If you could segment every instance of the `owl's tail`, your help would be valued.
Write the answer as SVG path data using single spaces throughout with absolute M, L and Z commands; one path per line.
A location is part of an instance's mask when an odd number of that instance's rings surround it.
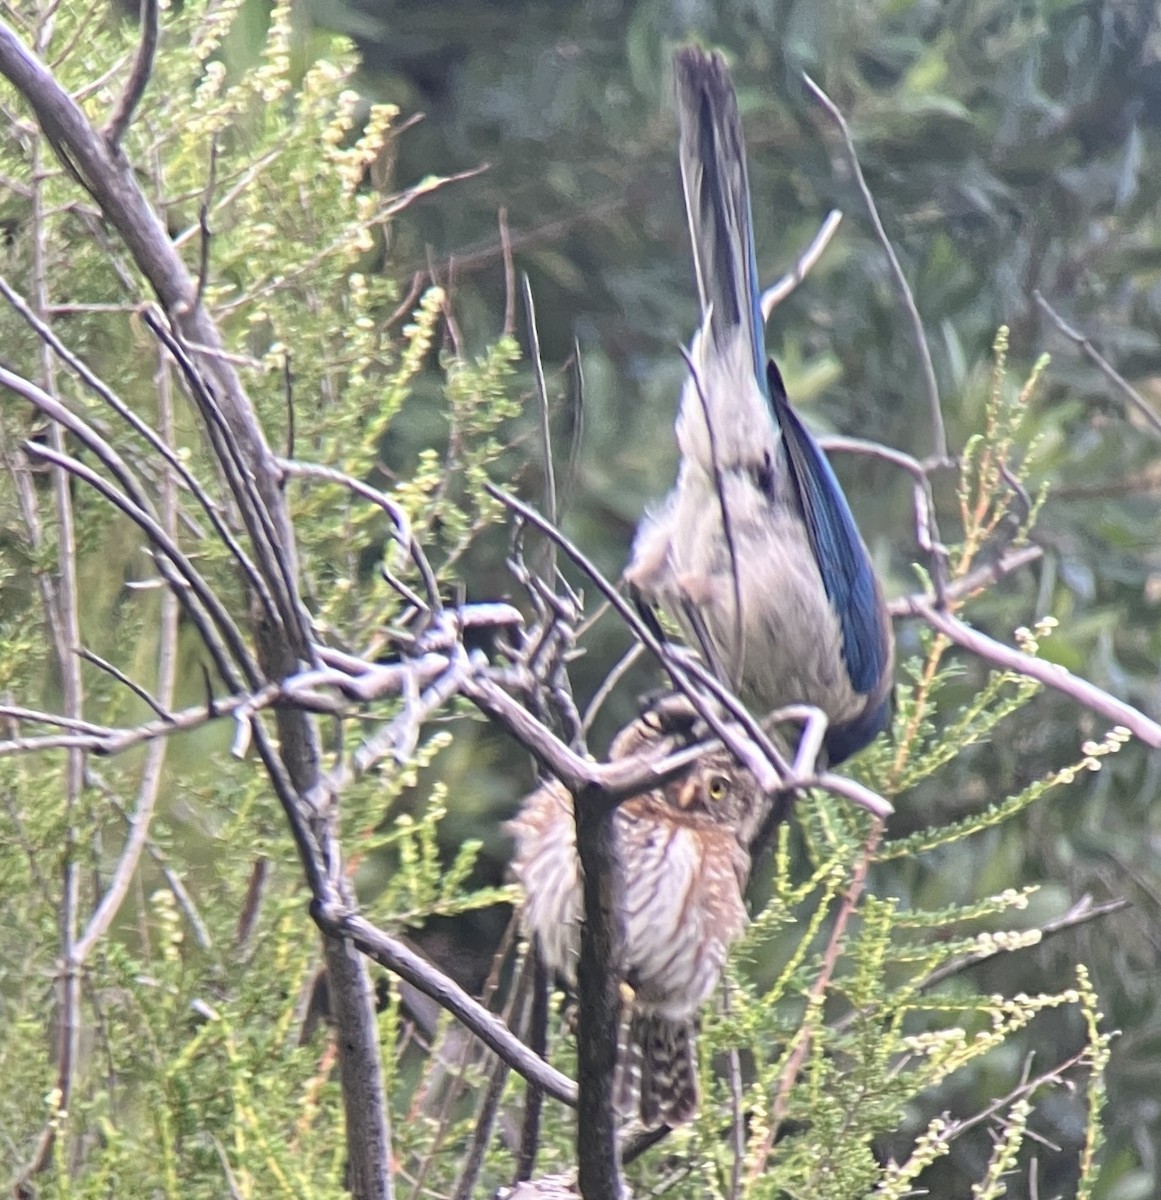
M 627 1052 L 622 1059 L 621 1107 L 623 1111 L 629 1108 L 628 1098 L 635 1091 L 640 1120 L 648 1129 L 664 1125 L 674 1127 L 692 1120 L 698 1109 L 698 1082 L 695 1043 L 696 1029 L 693 1021 L 675 1021 L 658 1014 L 636 1012 L 630 1022 Z

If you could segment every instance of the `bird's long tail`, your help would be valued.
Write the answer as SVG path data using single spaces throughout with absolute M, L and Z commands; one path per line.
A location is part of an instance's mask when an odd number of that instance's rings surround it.
M 725 349 L 741 327 L 752 350 L 755 378 L 761 391 L 765 394 L 765 352 L 744 140 L 736 98 L 729 72 L 722 55 L 687 46 L 675 53 L 674 66 L 680 133 L 679 157 L 703 318 L 708 315 L 708 332 L 715 346 Z
M 634 1060 L 640 1119 L 647 1129 L 663 1124 L 674 1127 L 692 1120 L 697 1111 L 699 1100 L 694 1025 L 688 1020 L 675 1021 L 658 1014 L 637 1013 L 632 1017 L 631 1040 Z

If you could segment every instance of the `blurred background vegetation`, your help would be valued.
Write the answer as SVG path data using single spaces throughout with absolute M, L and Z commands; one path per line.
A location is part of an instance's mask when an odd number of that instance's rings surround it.
M 761 275 L 768 284 L 791 264 L 832 206 L 847 214 L 839 235 L 805 285 L 774 314 L 767 340 L 813 429 L 872 438 L 922 457 L 933 449 L 914 343 L 832 127 L 804 92 L 799 73 L 809 71 L 847 114 L 864 170 L 926 322 L 954 452 L 979 427 L 996 327 L 1009 324 L 1017 377 L 1045 350 L 1054 357 L 1032 419 L 1051 493 L 1035 534 L 1045 558 L 973 606 L 970 618 L 998 639 L 1050 612 L 1063 623 L 1042 652 L 1154 715 L 1160 711 L 1158 439 L 1039 313 L 1030 295 L 1037 289 L 1146 394 L 1161 398 L 1161 143 L 1161 30 L 1154 0 L 592 0 L 569 4 L 511 0 L 312 0 L 303 10 L 318 27 L 348 32 L 364 54 L 363 93 L 425 115 L 398 143 L 397 182 L 489 164 L 487 172 L 433 195 L 394 226 L 384 268 L 402 281 L 431 266 L 454 287 L 454 309 L 469 347 L 495 338 L 506 298 L 497 213 L 506 209 L 518 268 L 530 274 L 550 377 L 579 349 L 584 371 L 584 432 L 567 494 L 566 530 L 614 577 L 621 570 L 637 516 L 671 485 L 675 459 L 671 427 L 695 305 L 669 103 L 668 59 L 674 42 L 694 36 L 729 53 L 746 123 Z M 1161 1195 L 1161 811 L 1156 804 L 1161 758 L 1134 746 L 1097 774 L 945 858 L 904 865 L 880 885 L 916 906 L 937 907 L 1011 885 L 1042 884 L 1027 919 L 1040 920 L 1084 894 L 1129 896 L 1131 911 L 995 965 L 1007 988 L 1061 980 L 1077 957 L 1091 963 L 1109 1022 L 1125 1032 L 1113 1050 L 1103 1197 Z M 989 743 L 966 752 L 937 786 L 904 796 L 893 833 L 971 813 L 1070 757 L 1103 724 L 1056 695 L 1043 694 Z M 885 465 L 848 457 L 836 463 L 893 596 L 918 586 L 908 483 Z M 494 823 L 517 799 L 502 747 L 491 750 L 492 771 L 464 738 L 456 743 L 463 783 L 444 834 L 483 836 L 498 872 L 507 851 Z M 594 688 L 625 643 L 611 622 L 598 628 L 577 679 Z M 495 540 L 472 563 L 470 591 L 481 598 L 509 588 Z M 569 379 L 555 374 L 559 460 L 576 423 Z M 652 675 L 632 675 L 607 717 L 619 722 Z M 1038 1129 L 1050 1142 L 1071 1143 L 1075 1113 L 1062 1103 L 1057 1126 Z M 979 687 L 984 666 L 963 658 L 963 695 Z M 968 1083 L 945 1103 L 960 1112 L 979 1100 Z M 955 539 L 953 496 L 941 492 L 946 537 Z M 523 488 L 536 496 L 541 470 L 528 461 Z M 917 648 L 917 629 L 899 628 L 902 655 Z M 957 1195 L 954 1155 L 941 1195 Z M 1046 1042 L 1073 1036 L 1057 1026 Z
M 1020 380 L 1045 349 L 1054 357 L 1030 420 L 1040 444 L 1036 473 L 1052 487 L 1034 535 L 1045 557 L 972 605 L 970 619 L 1001 641 L 1049 612 L 1062 623 L 1040 652 L 1159 717 L 1160 594 L 1157 437 L 1036 310 L 1036 288 L 1145 393 L 1161 402 L 1161 146 L 1161 24 L 1154 0 L 636 0 L 425 0 L 302 0 L 294 16 L 304 68 L 337 30 L 354 38 L 363 54 L 360 95 L 424 117 L 396 139 L 370 183 L 388 192 L 433 175 L 489 168 L 412 205 L 393 223 L 368 268 L 403 298 L 416 274 L 449 284 L 464 350 L 481 354 L 501 333 L 506 296 L 498 212 L 506 210 L 517 269 L 530 275 L 551 391 L 566 531 L 612 578 L 620 574 L 638 515 L 671 486 L 675 462 L 672 421 L 696 305 L 675 157 L 668 73 L 672 45 L 694 36 L 729 53 L 746 123 L 761 275 L 768 284 L 789 267 L 833 206 L 847 214 L 838 236 L 804 286 L 776 311 L 767 335 L 793 397 L 815 430 L 867 437 L 923 457 L 933 444 L 913 340 L 832 126 L 803 91 L 802 70 L 816 78 L 848 116 L 864 169 L 927 326 L 954 452 L 981 427 L 997 326 L 1011 326 L 1012 379 Z M 1121 1029 L 1110 1068 L 1101 1200 L 1161 1196 L 1161 814 L 1156 805 L 1161 757 L 1133 746 L 1007 824 L 921 860 L 881 867 L 873 889 L 929 911 L 1031 883 L 1042 887 L 1022 919 L 1037 925 L 1086 895 L 1131 898 L 1131 910 L 978 969 L 965 978 L 982 990 L 1035 992 L 1071 986 L 1076 960 L 1090 963 L 1109 1026 Z M 1067 762 L 1105 725 L 1055 694 L 1043 694 L 939 776 L 900 798 L 891 836 L 972 814 Z M 439 827 L 447 862 L 470 837 L 485 843 L 477 883 L 499 882 L 510 849 L 499 827 L 533 777 L 526 759 L 478 723 L 461 722 L 456 737 L 403 800 L 421 811 L 434 777 L 446 784 L 448 814 Z M 919 587 L 910 484 L 884 463 L 840 456 L 836 464 L 892 597 Z M 956 1079 L 928 1108 L 967 1116 L 1015 1085 L 1029 1050 L 1042 1071 L 1079 1044 L 1079 1029 L 1046 1013 L 1026 1040 Z M 443 431 L 444 377 L 434 360 L 382 448 L 385 462 L 405 478 Z M 425 947 L 475 989 L 508 914 L 499 909 L 426 927 Z M 1039 1104 L 1034 1128 L 1063 1174 L 1042 1176 L 1041 1195 L 1068 1194 L 1084 1114 L 1058 1091 Z M 503 532 L 485 532 L 461 570 L 472 600 L 510 592 Z M 523 367 L 524 424 L 506 459 L 513 482 L 535 500 L 542 496 L 531 377 Z M 983 1128 L 924 1179 L 934 1196 L 962 1196 L 988 1154 Z M 613 620 L 595 628 L 574 677 L 583 702 L 629 643 Z M 245 0 L 224 56 L 240 71 L 267 36 L 267 0 Z M 658 678 L 644 667 L 629 676 L 605 712 L 594 749 Z M 192 776 L 231 735 L 219 729 L 176 748 L 174 769 Z M 182 832 L 215 808 L 193 783 L 166 814 Z M 966 700 L 980 689 L 986 666 L 961 655 L 962 675 L 949 686 Z M 951 478 L 938 488 L 946 539 L 957 538 Z M 122 581 L 94 589 L 87 620 L 117 619 L 103 603 Z M 919 651 L 919 628 L 899 626 L 900 658 Z M 575 405 L 577 349 L 584 374 L 583 422 Z M 383 883 L 369 866 L 360 878 L 370 893 Z M 190 664 L 188 685 L 197 700 L 203 682 Z M 381 547 L 366 547 L 368 577 Z

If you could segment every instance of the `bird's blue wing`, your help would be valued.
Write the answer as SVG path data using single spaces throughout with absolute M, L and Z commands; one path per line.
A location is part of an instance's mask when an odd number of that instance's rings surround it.
M 826 456 L 789 403 L 778 367 L 772 360 L 767 364 L 767 381 L 775 416 L 782 431 L 787 460 L 824 588 L 841 626 L 845 662 L 852 686 L 858 692 L 866 695 L 880 688 L 890 660 L 890 644 L 885 612 L 876 578 L 844 493 Z

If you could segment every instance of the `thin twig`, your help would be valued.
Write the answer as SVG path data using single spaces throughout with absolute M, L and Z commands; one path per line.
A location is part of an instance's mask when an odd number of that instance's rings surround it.
M 1065 667 L 1028 654 L 999 642 L 972 628 L 954 616 L 937 608 L 926 598 L 912 597 L 907 600 L 909 614 L 920 617 L 953 642 L 995 665 L 1034 680 L 1058 691 L 1123 728 L 1152 748 L 1161 748 L 1161 726 L 1143 713 L 1090 682 L 1073 674 Z
M 219 669 L 225 668 L 227 680 L 234 676 L 229 664 L 231 660 L 243 670 L 252 684 L 257 685 L 259 674 L 240 631 L 222 602 L 150 512 L 140 507 L 85 464 L 69 455 L 59 453 L 49 447 L 30 442 L 25 444 L 25 451 L 66 470 L 89 485 L 143 530 L 160 553 L 153 557 L 190 613 L 189 593 L 193 593 L 205 613 L 209 614 L 229 651 L 229 659 L 222 647 Z M 220 643 L 204 625 L 198 629 L 211 650 Z M 8 382 L 8 373 L 0 367 L 0 382 Z
M 539 953 L 534 945 L 530 945 L 527 953 L 532 965 L 530 981 L 531 995 L 528 1032 L 528 1044 L 530 1049 L 542 1057 L 547 1055 L 547 1039 L 549 980 L 548 972 Z M 531 1178 L 539 1147 L 541 1115 L 544 1093 L 536 1084 L 529 1082 L 526 1086 L 524 1107 L 514 1183 Z
M 443 607 L 435 574 L 419 542 L 414 536 L 404 508 L 380 490 L 338 469 L 320 464 L 282 458 L 276 460 L 279 468 L 289 476 L 324 480 L 348 490 L 380 508 L 391 520 L 397 540 L 411 559 L 423 582 L 430 613 L 439 613 Z
M 138 104 L 143 96 L 151 74 L 158 41 L 159 29 L 159 0 L 141 0 L 140 7 L 141 35 L 129 78 L 119 99 L 117 106 L 104 131 L 106 140 L 111 148 L 117 148 L 125 135 Z
M 263 596 L 264 584 L 255 567 L 223 519 L 219 508 L 172 447 L 168 446 L 155 430 L 114 393 L 111 388 L 57 338 L 51 327 L 34 313 L 25 299 L 0 275 L 0 293 L 33 330 L 76 375 L 87 386 L 157 452 L 195 498 L 209 519 L 217 536 L 228 549 L 245 573 L 250 586 Z M 263 602 L 273 609 L 273 601 L 266 592 Z M 134 305 L 129 311 L 137 311 Z
M 508 219 L 508 209 L 502 205 L 498 211 L 498 224 L 505 283 L 505 300 L 502 333 L 510 338 L 515 332 L 515 272 L 512 251 L 511 234 Z
M 78 747 L 68 750 L 64 771 L 65 827 L 60 853 L 63 876 L 58 917 L 61 943 L 60 964 L 55 981 L 55 1042 L 56 1096 L 53 1110 L 66 1113 L 71 1110 L 82 1034 L 81 989 L 81 961 L 77 956 L 77 942 L 81 919 L 80 906 L 81 853 L 77 837 L 77 812 L 84 784 L 85 754 Z M 51 643 L 61 684 L 64 715 L 73 720 L 84 719 L 84 688 L 80 665 L 70 649 L 80 643 L 80 594 L 78 574 L 75 514 L 68 472 L 58 469 L 52 472 L 53 509 L 57 528 L 55 611 L 47 615 L 54 637 Z M 49 297 L 47 229 L 44 189 L 47 174 L 43 166 L 44 139 L 36 139 L 33 157 L 32 252 L 33 300 L 39 315 L 44 313 Z M 33 1160 L 28 1165 L 34 1173 L 46 1168 L 55 1140 L 57 1121 L 50 1121 Z M 40 359 L 46 394 L 58 402 L 56 363 L 50 351 L 42 342 Z M 37 28 L 37 43 L 46 45 L 52 29 L 51 10 L 42 8 Z M 65 449 L 64 433 L 56 423 L 49 430 L 49 446 L 59 454 Z
M 620 681 L 644 651 L 643 644 L 635 641 L 625 653 L 610 670 L 590 701 L 583 714 L 582 723 L 583 730 L 588 733 L 599 712 Z
M 509 1074 L 509 1067 L 502 1059 L 496 1058 L 486 1087 L 478 1106 L 476 1121 L 471 1138 L 467 1158 L 452 1194 L 452 1200 L 470 1200 L 486 1155 L 499 1109 L 499 1102 Z M 516 1036 L 520 1036 L 529 981 L 534 969 L 532 961 L 533 956 L 528 954 L 521 965 L 509 1008 L 509 1024 Z M 531 1047 L 540 1057 L 544 1057 L 543 1048 Z M 529 1091 L 536 1085 L 528 1084 Z
M 151 838 L 145 838 L 145 850 L 157 865 L 186 920 L 199 947 L 208 951 L 213 946 L 213 939 L 193 899 L 185 887 L 178 873 L 170 867 L 165 854 Z M 87 782 L 101 790 L 107 800 L 129 828 L 133 827 L 135 816 L 130 814 L 118 797 L 109 786 L 90 765 L 87 775 Z
M 1130 902 L 1122 897 L 1099 904 L 1094 904 L 1091 897 L 1086 895 L 1062 915 L 1039 926 L 1040 944 L 1051 937 L 1093 921 L 1100 920 L 1130 907 Z M 987 960 L 1012 951 L 997 946 L 962 956 L 931 971 L 915 986 L 921 990 L 927 990 L 936 986 L 943 981 Z
M 876 236 L 888 260 L 893 278 L 910 321 L 929 405 L 934 457 L 947 458 L 947 440 L 936 376 L 922 320 L 906 277 L 881 220 L 872 194 L 863 174 L 849 127 L 840 110 L 820 86 L 805 71 L 802 76 L 806 86 L 834 121 L 841 133 L 850 165 Z
M 20 706 L 5 704 L 0 706 L 0 716 L 8 719 L 13 722 L 30 722 L 48 725 L 100 738 L 109 737 L 115 732 L 112 728 L 84 720 Z
M 763 292 L 761 298 L 761 307 L 764 320 L 768 321 L 774 309 L 793 293 L 817 263 L 835 235 L 843 219 L 842 211 L 833 208 L 824 220 L 811 242 L 798 259 L 794 267 Z
M 1035 302 L 1061 333 L 1078 347 L 1083 355 L 1091 361 L 1120 394 L 1138 413 L 1152 429 L 1154 433 L 1161 434 L 1161 417 L 1143 397 L 1095 348 L 1087 336 L 1077 328 L 1067 323 L 1049 303 L 1039 290 L 1033 290 L 1033 298 Z
M 150 826 L 161 786 L 168 742 L 164 738 L 150 743 L 142 771 L 129 833 L 108 886 L 73 949 L 74 960 L 79 967 L 84 965 L 119 913 L 137 869 L 141 855 L 147 844 Z M 180 605 L 172 589 L 166 589 L 161 596 L 158 626 L 156 701 L 110 664 L 90 652 L 80 651 L 83 656 L 111 671 L 147 702 L 164 719 L 173 700 L 177 679 L 178 622 Z M 176 537 L 177 519 L 176 487 L 174 479 L 167 472 L 162 483 L 162 522 L 170 537 Z M 159 421 L 163 438 L 172 444 L 173 434 L 172 406 L 165 365 L 161 365 L 163 375 L 159 389 L 160 409 Z
M 521 282 L 527 322 L 531 361 L 533 370 L 540 421 L 541 450 L 544 460 L 545 490 L 545 506 L 547 519 L 554 526 L 558 524 L 557 496 L 550 426 L 550 404 L 541 353 L 534 301 L 529 276 L 524 272 Z M 547 544 L 546 577 L 550 580 L 554 579 L 556 566 L 556 546 L 550 539 Z
M 1062 1074 L 1083 1062 L 1090 1051 L 1086 1046 L 1079 1051 L 1051 1069 L 1031 1080 L 1025 1079 L 1014 1089 L 1004 1096 L 998 1098 L 970 1117 L 949 1122 L 940 1135 L 943 1140 L 949 1141 L 987 1120 L 1015 1101 L 1030 1096 L 1048 1084 L 1063 1084 Z
M 1007 576 L 1043 558 L 1043 550 L 1037 545 L 1026 545 L 1007 552 L 993 562 L 982 564 L 949 583 L 945 592 L 945 599 L 949 601 L 959 601 L 970 597 L 988 588 Z M 912 596 L 902 597 L 888 602 L 887 607 L 892 617 L 902 617 L 914 614 L 916 604 L 934 603 L 934 597 L 929 593 L 918 593 Z
M 200 231 L 197 284 L 193 305 L 200 306 L 203 302 L 210 271 L 210 255 L 212 238 L 209 217 L 213 196 L 216 186 L 218 158 L 218 141 L 216 131 L 211 138 L 209 150 L 209 167 L 203 196 L 198 209 L 198 222 Z
M 85 647 L 79 646 L 75 651 L 80 657 L 96 666 L 133 692 L 159 717 L 164 720 L 168 719 L 169 715 L 165 708 L 141 685 L 132 679 L 113 664 Z M 172 595 L 167 591 L 165 595 Z

